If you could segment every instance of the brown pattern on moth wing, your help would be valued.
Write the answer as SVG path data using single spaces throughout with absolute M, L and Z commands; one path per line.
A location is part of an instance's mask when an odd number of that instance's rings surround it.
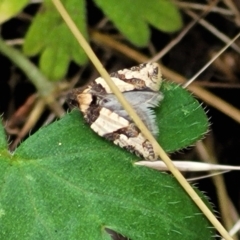
M 139 157 L 143 157 L 143 154 L 142 154 L 136 150 L 134 146 L 125 146 L 127 147 L 122 147 L 125 149 L 132 153 L 133 153 Z
M 92 85 L 90 85 L 84 88 L 78 88 L 74 89 L 68 94 L 67 98 L 67 102 L 70 107 L 79 107 L 87 123 L 91 124 L 99 117 L 99 113 L 101 109 L 102 108 L 95 103 L 96 99 L 96 98 L 92 93 Z M 100 88 L 98 87 L 93 87 L 97 90 L 100 91 Z M 101 90 L 102 91 L 105 89 Z
M 154 151 L 152 144 L 147 140 L 143 143 L 143 148 L 146 149 L 147 152 L 149 152 L 149 155 L 148 160 L 152 161 L 157 160 L 158 156 L 157 155 Z
M 107 94 L 107 93 L 104 87 L 100 84 L 96 83 L 96 81 L 94 81 L 91 85 L 91 87 L 90 92 L 94 94 L 94 93 L 101 94 Z
M 144 64 L 140 64 L 139 66 L 131 68 L 132 69 L 126 69 L 120 70 L 111 74 L 110 76 L 113 81 L 118 87 L 121 92 L 126 92 L 135 90 L 139 90 L 150 89 L 153 91 L 158 91 L 160 87 L 161 83 L 161 73 L 159 69 L 159 65 L 156 63 L 148 63 Z M 107 83 L 100 77 L 95 80 L 95 83 L 99 84 L 105 89 L 106 93 L 112 93 L 112 92 Z
M 122 128 L 112 133 L 105 134 L 104 137 L 109 140 L 113 141 L 117 139 L 119 136 L 119 135 L 123 134 L 127 136 L 129 138 L 133 137 L 137 137 L 140 132 L 140 131 L 134 123 L 129 123 L 129 126 Z
M 108 140 L 112 141 L 117 145 L 118 145 L 123 148 L 124 148 L 140 157 L 144 157 L 145 159 L 150 160 L 152 161 L 157 159 L 157 155 L 156 155 L 150 142 L 147 140 L 145 138 L 140 132 L 140 131 L 134 123 L 130 123 L 128 127 L 123 128 L 113 133 L 109 133 L 103 136 Z
M 103 136 L 108 140 L 113 141 L 117 139 L 122 134 L 126 135 L 128 138 L 133 137 L 137 137 L 140 131 L 139 130 L 134 123 L 130 123 L 129 126 L 125 127 L 120 129 L 115 132 L 106 134 Z
M 152 89 L 154 91 L 158 91 L 160 87 L 161 83 L 161 73 L 159 67 L 160 66 L 156 63 L 144 63 L 146 64 L 141 64 L 138 66 L 132 67 L 131 69 L 127 69 L 119 70 L 117 73 L 120 75 L 124 75 L 125 79 L 132 79 L 134 78 L 143 80 L 148 88 Z
M 67 100 L 66 100 L 68 105 L 69 105 L 70 108 L 79 107 L 80 109 L 80 104 L 77 97 L 81 92 L 82 94 L 83 89 L 81 88 L 75 88 L 77 89 L 72 89 L 67 95 Z
M 132 153 L 134 153 L 139 157 L 143 157 L 141 156 L 143 155 L 136 151 L 137 150 L 133 147 L 135 146 L 127 146 L 123 148 L 125 148 L 125 149 Z
M 134 90 L 134 85 L 131 84 L 123 81 L 117 77 L 111 77 L 112 81 L 114 82 L 121 92 L 131 91 Z M 113 93 L 112 92 L 108 85 L 103 78 L 100 77 L 95 80 L 95 83 L 101 85 L 105 90 L 107 94 Z
M 119 135 L 116 131 L 115 133 L 109 133 L 104 135 L 104 139 L 105 138 L 110 141 L 113 141 L 117 139 L 118 137 L 119 139 Z
M 89 107 L 85 112 L 84 117 L 87 123 L 91 125 L 93 123 L 97 120 L 100 114 L 100 112 L 102 108 L 99 106 L 91 106 L 93 107 Z
M 128 127 L 124 128 L 121 129 L 116 132 L 119 134 L 123 134 L 127 136 L 128 138 L 137 137 L 140 132 L 140 131 L 134 123 L 130 123 Z
M 94 82 L 88 86 L 84 88 L 81 88 L 73 89 L 68 99 L 73 102 L 78 103 L 73 105 L 77 106 L 77 104 L 81 111 L 84 115 L 84 117 L 87 121 L 90 124 L 97 119 L 99 115 L 99 111 L 101 110 L 98 104 L 99 99 L 101 99 L 101 96 L 106 95 L 106 92 L 104 88 L 100 85 Z
M 86 88 L 81 88 L 73 89 L 69 95 L 68 94 L 68 99 L 67 101 L 70 106 L 78 106 L 83 114 L 86 112 L 90 105 L 93 100 L 92 95 L 89 91 L 92 88 L 89 86 Z
M 92 123 L 90 127 L 97 133 L 101 136 L 105 136 L 107 134 L 116 132 L 120 129 L 127 127 L 129 125 L 129 121 L 124 118 L 120 116 L 114 112 L 106 108 L 102 107 L 99 108 L 101 108 L 99 112 L 99 117 Z
M 128 146 L 124 148 L 131 152 L 136 154 L 136 155 L 140 157 L 144 157 L 147 160 L 154 161 L 158 159 L 158 157 L 155 153 L 151 144 L 147 139 L 143 144 L 143 148 L 145 149 L 144 154 L 136 150 L 134 146 Z M 145 154 L 148 153 L 147 155 Z
M 124 134 L 120 134 L 114 141 L 115 144 L 121 146 L 119 147 L 125 148 L 133 152 L 138 156 L 140 156 L 147 160 L 154 161 L 152 160 L 157 160 L 157 156 L 154 152 L 153 148 L 150 142 L 140 133 L 135 137 L 129 137 L 129 138 Z
M 140 90 L 146 89 L 147 87 L 144 80 L 136 78 L 132 78 L 128 79 L 124 77 L 126 76 L 124 74 L 120 74 L 117 72 L 115 72 L 110 74 L 111 77 L 117 78 L 125 82 L 133 85 L 135 89 Z

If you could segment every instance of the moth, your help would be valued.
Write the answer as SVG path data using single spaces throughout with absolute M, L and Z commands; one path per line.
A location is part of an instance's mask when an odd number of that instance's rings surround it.
M 103 78 L 99 77 L 85 88 L 75 88 L 68 96 L 68 101 L 69 105 L 78 107 L 92 130 L 96 132 L 99 136 L 104 137 L 119 146 L 126 149 L 147 160 L 153 161 L 158 159 L 151 144 L 143 135 L 116 98 Z M 159 105 L 159 103 L 163 98 L 163 94 L 159 91 L 162 80 L 160 69 L 158 63 L 144 63 L 134 67 L 117 71 L 110 74 L 112 80 L 123 94 L 126 99 L 132 106 L 154 136 L 158 136 L 158 128 L 156 122 L 156 117 L 154 113 L 153 108 Z

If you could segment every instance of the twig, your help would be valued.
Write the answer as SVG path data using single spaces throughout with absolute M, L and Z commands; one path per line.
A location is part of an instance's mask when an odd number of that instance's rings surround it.
M 200 18 L 199 23 L 203 26 L 213 34 L 219 38 L 222 41 L 227 44 L 231 39 L 217 29 L 212 25 L 205 20 Z M 189 10 L 188 10 L 186 11 L 185 11 L 188 15 L 195 19 L 198 19 L 198 15 L 197 15 L 193 12 Z M 240 54 L 240 48 L 237 44 L 233 43 L 231 46 L 232 50 L 233 49 Z
M 222 53 L 226 51 L 227 48 L 233 44 L 236 40 L 236 39 L 240 37 L 240 33 L 238 33 L 232 40 L 228 42 L 228 44 L 224 47 L 207 63 L 190 79 L 183 85 L 184 88 L 188 87 L 195 79 L 211 65 Z
M 33 127 L 38 119 L 39 119 L 43 112 L 45 107 L 45 104 L 43 100 L 41 99 L 39 99 L 37 103 L 36 103 L 27 120 L 21 130 L 18 134 L 17 137 L 11 145 L 10 148 L 10 150 L 14 150 L 22 139 Z
M 61 116 L 65 113 L 63 109 L 59 105 L 55 99 L 54 91 L 55 93 L 57 86 L 57 85 L 52 83 L 41 73 L 37 67 L 33 64 L 19 51 L 9 46 L 0 38 L 0 52 L 6 56 L 22 70 L 37 89 L 39 94 L 47 105 L 53 110 L 56 115 L 60 117 Z
M 209 6 L 205 4 L 201 4 L 188 2 L 176 1 L 174 1 L 176 5 L 183 9 L 188 9 L 201 10 L 205 11 Z M 228 16 L 232 16 L 234 15 L 232 11 L 227 9 L 215 6 L 211 9 L 211 12 L 213 12 Z
M 182 30 L 178 36 L 171 41 L 158 53 L 151 59 L 149 60 L 152 62 L 158 61 L 160 59 L 169 51 L 183 39 L 183 38 L 190 30 L 192 28 L 197 24 L 199 20 L 206 16 L 211 10 L 218 2 L 218 0 L 216 1 L 214 1 L 209 5 L 205 8 L 204 12 L 203 12 L 196 18 L 192 21 Z
M 230 199 L 229 199 L 225 184 L 222 176 L 221 175 L 217 175 L 212 177 L 213 182 L 216 188 L 217 194 L 219 201 L 218 200 L 219 203 L 222 219 L 227 229 L 231 228 L 233 224 L 233 220 L 231 218 L 229 214 L 229 210 L 230 208 L 234 209 L 235 212 L 237 212 L 234 208 L 234 206 Z M 205 162 L 213 164 L 217 164 L 217 160 L 211 152 L 207 150 L 203 142 L 199 141 L 196 146 L 197 146 L 198 153 L 201 157 L 201 159 Z M 233 166 L 228 169 L 240 168 L 237 166 Z M 200 163 L 203 164 L 205 163 Z

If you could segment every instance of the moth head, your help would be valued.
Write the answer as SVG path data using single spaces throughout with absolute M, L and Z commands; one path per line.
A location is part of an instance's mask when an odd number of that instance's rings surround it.
M 146 66 L 147 70 L 148 68 L 149 76 L 150 78 L 156 81 L 160 81 L 158 80 L 161 79 L 162 75 L 161 74 L 160 67 L 157 63 L 153 62 L 155 63 L 147 63 Z
M 153 63 L 149 62 L 151 63 L 144 63 L 139 65 L 140 71 L 139 69 L 140 75 L 141 77 L 142 75 L 142 79 L 145 79 L 145 83 L 147 87 L 148 87 L 154 91 L 158 91 L 161 85 L 162 81 L 162 77 L 160 67 L 157 63 Z
M 71 109 L 77 107 L 79 107 L 79 104 L 77 100 L 76 95 L 77 95 L 76 92 L 77 89 L 74 89 L 68 93 L 66 99 L 66 101 L 68 105 Z

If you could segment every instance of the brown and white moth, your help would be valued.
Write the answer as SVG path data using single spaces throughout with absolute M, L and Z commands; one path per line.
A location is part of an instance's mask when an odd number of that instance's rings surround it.
M 73 89 L 68 98 L 69 105 L 73 105 L 79 107 L 85 119 L 92 129 L 99 135 L 113 142 L 121 147 L 126 149 L 147 160 L 156 160 L 157 156 L 150 142 L 145 138 L 111 91 L 104 79 L 99 77 L 84 89 L 82 88 Z M 110 74 L 111 78 L 123 94 L 126 99 L 132 106 L 151 132 L 156 136 L 158 133 L 158 128 L 155 122 L 155 115 L 152 108 L 156 107 L 163 98 L 163 96 L 159 90 L 162 81 L 160 69 L 157 63 L 145 63 L 128 69 L 124 69 Z

